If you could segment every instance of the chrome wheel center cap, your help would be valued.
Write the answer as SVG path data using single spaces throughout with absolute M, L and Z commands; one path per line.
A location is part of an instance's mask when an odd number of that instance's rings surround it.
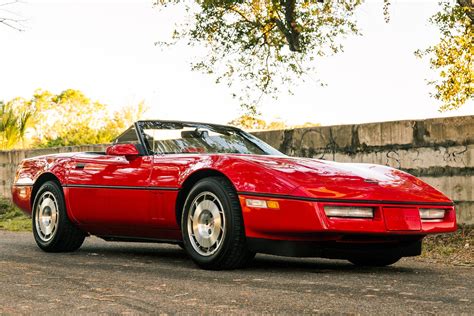
M 214 219 L 211 212 L 208 210 L 203 210 L 202 214 L 198 220 L 199 224 L 198 225 L 198 230 L 200 235 L 204 238 L 209 238 L 212 236 L 214 229 Z

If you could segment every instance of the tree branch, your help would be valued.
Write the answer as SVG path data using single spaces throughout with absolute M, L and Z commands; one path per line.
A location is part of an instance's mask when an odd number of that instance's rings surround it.
M 250 20 L 246 15 L 236 8 L 236 6 L 229 6 L 229 9 L 235 13 L 236 13 L 240 16 L 247 22 L 251 24 L 257 23 L 255 22 Z
M 0 6 L 4 6 L 12 4 L 18 3 L 21 1 L 17 0 L 16 1 L 12 1 L 4 3 L 0 3 Z
M 23 31 L 24 29 L 22 22 L 26 21 L 24 20 L 10 17 L 0 16 L 0 24 L 2 24 L 15 30 L 19 31 Z M 0 2 L 0 7 L 4 7 L 5 6 L 14 4 L 22 2 L 19 0 L 14 0 L 16 1 L 12 1 L 1 3 Z M 7 12 L 11 15 L 19 16 L 19 15 L 13 12 L 3 9 L 0 10 L 3 11 Z
M 466 14 L 470 19 L 473 23 L 474 21 L 474 0 L 457 0 L 458 5 L 467 9 L 466 11 L 465 9 Z

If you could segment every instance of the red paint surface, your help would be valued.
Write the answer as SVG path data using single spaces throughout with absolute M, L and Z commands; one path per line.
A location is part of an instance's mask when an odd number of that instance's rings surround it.
M 321 203 L 270 198 L 279 202 L 280 209 L 272 209 L 250 208 L 245 205 L 245 198 L 256 198 L 251 196 L 240 196 L 247 237 L 271 239 L 292 240 L 318 240 L 339 239 L 345 234 L 360 234 L 409 235 L 417 234 L 424 235 L 431 233 L 447 232 L 456 230 L 456 223 L 454 207 L 433 207 L 447 210 L 445 218 L 439 222 L 423 222 L 419 221 L 418 205 L 409 205 L 402 207 L 391 207 L 386 204 L 372 203 L 356 205 L 363 207 L 373 207 L 375 211 L 374 218 L 369 219 L 339 218 L 330 218 L 325 215 L 324 205 L 354 206 L 350 203 Z M 407 218 L 411 219 L 416 216 L 418 220 L 403 221 L 399 218 Z M 389 207 L 391 211 L 387 212 L 385 207 Z
M 139 154 L 138 150 L 136 149 L 135 145 L 131 144 L 116 144 L 111 146 L 107 147 L 106 152 L 107 155 L 122 156 L 138 156 Z
M 31 214 L 31 209 L 30 200 L 32 188 L 31 186 L 14 186 L 12 189 L 12 195 L 13 201 L 18 207 L 26 212 L 26 213 Z
M 419 209 L 415 207 L 411 208 L 391 207 L 384 207 L 383 212 L 385 220 L 385 225 L 388 231 L 421 231 L 421 222 L 420 218 Z
M 395 206 L 383 201 L 421 202 L 426 203 L 452 202 L 445 195 L 415 177 L 395 169 L 383 166 L 363 164 L 344 164 L 313 159 L 284 157 L 225 154 L 204 154 L 196 153 L 134 157 L 130 157 L 101 154 L 75 153 L 38 157 L 25 160 L 19 168 L 16 180 L 35 182 L 41 174 L 49 173 L 54 174 L 62 185 L 70 218 L 83 229 L 97 235 L 112 235 L 172 239 L 180 238 L 179 226 L 176 221 L 176 203 L 178 191 L 165 189 L 179 189 L 188 178 L 196 172 L 209 171 L 219 172 L 230 180 L 238 192 L 265 193 L 311 198 L 338 199 L 339 203 L 327 203 L 279 198 L 271 198 L 279 202 L 280 209 L 255 209 L 245 206 L 245 194 L 240 197 L 247 237 L 295 240 L 315 240 L 336 239 L 346 233 L 379 234 L 421 234 L 455 231 L 456 227 L 454 207 L 441 207 L 448 211 L 442 222 L 422 222 L 414 216 L 418 211 L 418 205 Z M 375 207 L 375 217 L 371 219 L 357 219 L 327 218 L 324 212 L 324 205 L 351 205 L 351 200 L 371 200 L 365 205 Z M 12 190 L 15 203 L 27 213 L 31 212 L 31 187 L 20 198 L 20 187 L 14 186 Z M 79 186 L 117 186 L 122 188 L 95 188 L 75 187 Z

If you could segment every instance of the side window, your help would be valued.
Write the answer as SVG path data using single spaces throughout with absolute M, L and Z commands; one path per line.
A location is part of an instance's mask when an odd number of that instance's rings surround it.
M 130 127 L 130 128 L 120 135 L 115 139 L 114 144 L 139 144 L 139 140 L 138 140 L 136 131 L 134 126 Z

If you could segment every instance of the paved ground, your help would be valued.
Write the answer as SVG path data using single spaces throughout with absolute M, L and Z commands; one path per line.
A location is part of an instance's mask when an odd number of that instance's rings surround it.
M 226 312 L 243 313 L 256 312 L 296 314 L 307 313 L 406 314 L 410 313 L 431 314 L 474 314 L 474 268 L 444 266 L 419 262 L 412 259 L 404 260 L 389 268 L 374 268 L 358 269 L 343 261 L 333 261 L 318 259 L 292 259 L 269 256 L 258 256 L 252 266 L 245 270 L 214 272 L 197 269 L 178 246 L 149 244 L 111 243 L 89 237 L 78 252 L 67 254 L 47 254 L 37 248 L 30 233 L 15 233 L 0 231 L 0 313 L 84 314 L 93 313 L 213 313 Z

